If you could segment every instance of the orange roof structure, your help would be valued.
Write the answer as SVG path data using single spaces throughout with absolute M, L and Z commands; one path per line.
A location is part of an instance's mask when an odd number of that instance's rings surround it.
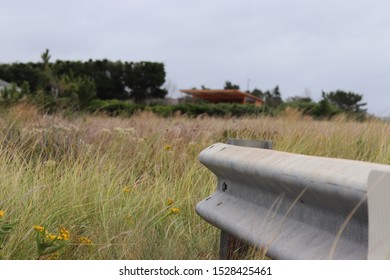
M 253 104 L 259 106 L 263 105 L 264 101 L 260 98 L 250 94 L 234 89 L 227 90 L 180 90 L 180 91 L 193 96 L 193 97 L 203 99 L 213 103 L 232 103 L 249 104 Z

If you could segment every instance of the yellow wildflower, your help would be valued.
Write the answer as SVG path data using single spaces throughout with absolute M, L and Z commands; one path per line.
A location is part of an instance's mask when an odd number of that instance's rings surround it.
M 47 239 L 54 240 L 58 238 L 58 236 L 56 235 L 51 234 L 47 234 L 46 237 Z
M 167 151 L 172 151 L 173 149 L 174 148 L 170 145 L 165 145 L 164 150 Z
M 5 211 L 1 210 L 0 211 L 0 218 L 1 218 L 5 215 Z
M 121 190 L 125 193 L 129 193 L 131 191 L 131 187 L 130 186 L 126 186 Z
M 59 240 L 65 240 L 63 241 L 69 240 L 70 236 L 70 234 L 68 230 L 63 227 L 59 227 L 60 233 L 58 237 Z
M 35 225 L 34 224 L 34 229 L 39 232 L 43 232 L 45 230 L 43 226 Z
M 167 205 L 169 206 L 173 204 L 174 202 L 174 200 L 170 198 L 168 198 L 166 202 Z
M 180 209 L 178 208 L 171 208 L 170 211 L 171 214 L 179 214 L 180 213 Z
M 80 244 L 87 245 L 93 245 L 93 243 L 89 238 L 85 237 L 79 237 L 78 240 Z

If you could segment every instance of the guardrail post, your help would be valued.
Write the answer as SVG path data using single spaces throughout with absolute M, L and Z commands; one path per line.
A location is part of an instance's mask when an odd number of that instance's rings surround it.
M 249 247 L 247 243 L 240 239 L 222 230 L 221 229 L 220 240 L 220 253 L 219 258 L 222 260 L 226 260 L 241 259 L 245 256 L 248 251 Z M 272 141 L 266 140 L 260 141 L 252 140 L 236 139 L 230 138 L 227 140 L 227 144 L 239 146 L 257 148 L 268 149 L 272 149 Z

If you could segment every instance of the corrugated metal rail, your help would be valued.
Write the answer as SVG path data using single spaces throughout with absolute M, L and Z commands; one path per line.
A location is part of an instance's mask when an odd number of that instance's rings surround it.
M 264 149 L 218 143 L 210 146 L 199 154 L 200 162 L 215 174 L 218 179 L 216 192 L 196 205 L 196 211 L 201 217 L 224 232 L 265 250 L 272 259 L 390 259 L 390 166 L 357 161 L 309 156 Z

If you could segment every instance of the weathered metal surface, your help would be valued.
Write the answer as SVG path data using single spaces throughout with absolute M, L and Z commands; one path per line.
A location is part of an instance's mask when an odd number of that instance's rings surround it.
M 211 224 L 226 232 L 261 248 L 272 258 L 277 259 L 366 259 L 370 251 L 370 258 L 383 258 L 384 253 L 379 254 L 373 243 L 383 239 L 383 233 L 379 234 L 380 229 L 369 227 L 368 220 L 369 207 L 367 200 L 369 181 L 376 180 L 375 172 L 382 172 L 379 190 L 377 196 L 381 197 L 383 189 L 388 190 L 390 177 L 390 166 L 356 161 L 300 155 L 270 150 L 250 148 L 218 143 L 202 151 L 199 157 L 200 161 L 218 177 L 217 190 L 213 195 L 198 203 L 196 210 L 199 215 Z M 387 208 L 386 200 L 383 207 L 370 207 L 370 220 L 374 219 L 371 214 Z M 382 218 L 378 218 L 377 224 L 381 225 L 388 213 L 381 213 Z M 371 235 L 377 237 L 372 240 Z M 369 240 L 371 246 L 368 250 Z
M 243 257 L 247 254 L 249 248 L 248 244 L 244 241 L 222 230 L 221 229 L 220 242 L 220 259 L 225 260 L 239 259 Z M 245 147 L 259 148 L 266 149 L 272 149 L 272 141 L 266 140 L 259 141 L 255 140 L 251 140 L 232 138 L 227 139 L 227 144 Z M 227 185 L 223 185 L 222 187 L 223 191 Z
M 390 259 L 390 173 L 381 171 L 371 171 L 368 181 L 368 200 L 369 234 L 369 241 L 368 259 Z
M 229 138 L 227 141 L 227 144 L 232 145 L 246 147 L 257 148 L 268 149 L 272 149 L 272 141 L 268 140 L 256 141 L 258 140 L 250 140 L 233 138 Z

